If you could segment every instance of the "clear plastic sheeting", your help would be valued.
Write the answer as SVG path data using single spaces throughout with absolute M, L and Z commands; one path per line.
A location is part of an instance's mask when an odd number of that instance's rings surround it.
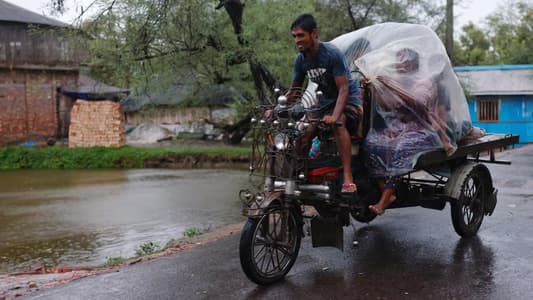
M 366 78 L 370 84 L 372 100 L 371 111 L 367 112 L 371 114 L 370 128 L 365 141 L 366 150 L 369 155 L 370 169 L 376 176 L 394 176 L 404 174 L 412 170 L 419 155 L 427 151 L 442 148 L 450 155 L 456 150 L 458 141 L 471 130 L 471 123 L 465 96 L 457 78 L 454 73 L 444 47 L 435 33 L 429 27 L 413 24 L 385 23 L 364 28 L 338 37 L 331 42 L 345 54 L 353 76 L 360 80 Z

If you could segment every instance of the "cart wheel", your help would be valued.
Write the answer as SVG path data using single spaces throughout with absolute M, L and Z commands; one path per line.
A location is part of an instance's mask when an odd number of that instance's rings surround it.
M 296 218 L 295 212 L 286 208 L 274 208 L 259 218 L 249 218 L 246 223 L 241 234 L 240 245 L 240 258 L 241 266 L 244 272 L 251 281 L 261 285 L 266 285 L 274 283 L 284 278 L 293 265 L 298 255 L 302 234 Z
M 455 230 L 461 237 L 468 238 L 476 235 L 482 222 L 485 213 L 484 208 L 485 203 L 492 188 L 492 181 L 489 171 L 484 165 L 478 164 L 468 163 L 453 172 L 451 177 L 447 186 L 447 194 L 456 200 L 451 202 L 451 214 L 453 226 Z

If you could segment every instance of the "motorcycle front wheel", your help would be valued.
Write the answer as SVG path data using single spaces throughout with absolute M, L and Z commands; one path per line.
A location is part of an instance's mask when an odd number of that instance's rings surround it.
M 246 223 L 242 231 L 240 242 L 240 258 L 241 266 L 244 272 L 251 281 L 261 285 L 266 285 L 274 283 L 284 278 L 294 264 L 298 254 L 302 237 L 295 213 L 287 208 L 273 208 L 264 215 L 258 218 L 249 218 Z

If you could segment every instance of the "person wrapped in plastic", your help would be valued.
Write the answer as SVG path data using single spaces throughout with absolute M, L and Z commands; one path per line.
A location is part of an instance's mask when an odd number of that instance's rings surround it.
M 380 201 L 368 208 L 380 216 L 394 200 L 394 185 L 399 177 L 412 171 L 419 156 L 428 151 L 443 148 L 449 156 L 457 149 L 457 142 L 471 126 L 466 99 L 441 42 L 434 32 L 426 26 L 411 24 L 387 23 L 368 27 L 340 36 L 332 41 L 341 51 L 359 53 L 356 58 L 348 62 L 353 70 L 357 70 L 364 74 L 364 80 L 370 83 L 372 101 L 370 115 L 370 125 L 364 144 L 368 169 L 371 175 L 377 178 L 382 190 Z M 363 52 L 354 51 L 354 48 L 365 48 Z M 360 43 L 363 39 L 368 43 Z

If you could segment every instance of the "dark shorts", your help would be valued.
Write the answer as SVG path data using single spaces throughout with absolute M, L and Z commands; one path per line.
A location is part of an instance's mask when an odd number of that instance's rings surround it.
M 346 127 L 351 136 L 362 137 L 362 131 L 363 109 L 362 105 L 347 104 L 344 110 L 344 114 L 346 117 Z M 325 106 L 320 110 L 320 118 L 327 115 L 331 115 L 333 112 L 335 107 L 335 103 Z

